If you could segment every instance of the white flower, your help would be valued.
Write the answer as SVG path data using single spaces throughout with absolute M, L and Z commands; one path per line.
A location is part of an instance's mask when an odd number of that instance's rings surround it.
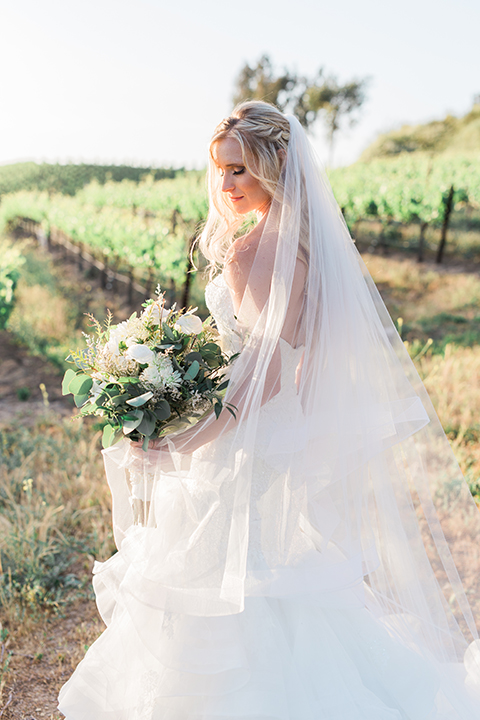
M 168 317 L 169 313 L 170 312 L 163 307 L 161 309 L 159 305 L 156 301 L 147 307 L 142 314 L 142 320 L 149 323 L 158 324 L 158 325 L 162 322 Z
M 101 394 L 106 385 L 105 381 L 100 383 L 100 385 L 94 378 L 92 387 L 90 393 L 92 396 L 93 401 L 95 401 L 97 397 Z
M 104 347 L 103 352 L 105 354 L 116 355 L 120 355 L 119 344 L 119 339 L 114 337 L 107 341 Z
M 199 317 L 188 313 L 178 318 L 174 326 L 177 331 L 182 332 L 188 334 L 199 334 L 203 329 L 203 325 L 202 321 Z
M 180 373 L 174 370 L 170 359 L 166 356 L 159 353 L 155 356 L 153 361 L 149 363 L 148 367 L 144 369 L 140 376 L 141 380 L 150 384 L 157 388 L 165 387 L 174 388 L 180 386 L 182 379 Z
M 139 344 L 134 344 L 129 347 L 125 353 L 125 357 L 129 359 L 134 360 L 142 364 L 151 364 L 155 357 L 155 353 L 149 348 L 145 345 Z

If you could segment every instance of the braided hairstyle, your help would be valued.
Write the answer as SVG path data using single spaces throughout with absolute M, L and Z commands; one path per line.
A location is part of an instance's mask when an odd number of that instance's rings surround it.
M 230 116 L 222 121 L 215 130 L 210 145 L 208 184 L 210 205 L 207 220 L 199 242 L 199 248 L 208 261 L 210 269 L 223 264 L 229 247 L 233 243 L 236 233 L 245 221 L 245 217 L 237 212 L 230 206 L 221 190 L 221 180 L 212 155 L 213 148 L 216 143 L 228 137 L 236 138 L 240 145 L 244 164 L 248 171 L 261 185 L 272 199 L 280 179 L 283 162 L 286 155 L 290 133 L 289 120 L 274 106 L 261 101 L 249 101 L 237 105 Z

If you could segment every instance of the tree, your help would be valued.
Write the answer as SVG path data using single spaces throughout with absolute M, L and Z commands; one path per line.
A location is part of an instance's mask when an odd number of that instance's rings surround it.
M 324 77 L 321 70 L 317 81 L 306 89 L 306 104 L 312 114 L 316 117 L 319 112 L 323 113 L 323 119 L 327 129 L 327 135 L 329 146 L 329 166 L 333 164 L 333 151 L 336 134 L 340 129 L 343 120 L 348 118 L 348 125 L 353 126 L 359 119 L 353 114 L 360 109 L 366 98 L 365 89 L 369 79 L 365 79 L 358 81 L 354 80 L 341 85 L 335 76 Z
M 286 71 L 280 75 L 275 75 L 268 55 L 263 55 L 258 61 L 256 65 L 251 67 L 247 62 L 237 77 L 233 100 L 235 104 L 248 100 L 263 100 L 277 106 L 284 113 L 291 100 L 291 96 L 297 83 L 297 77 Z
M 334 141 L 344 119 L 348 118 L 349 125 L 353 125 L 357 120 L 355 114 L 362 106 L 366 98 L 366 89 L 369 79 L 353 80 L 341 85 L 335 76 L 326 76 L 322 67 L 313 79 L 285 70 L 280 74 L 275 74 L 270 58 L 264 54 L 255 65 L 250 66 L 247 62 L 239 73 L 235 84 L 234 103 L 255 99 L 273 103 L 283 112 L 288 111 L 293 113 L 307 130 L 311 128 L 320 116 L 326 126 L 329 145 L 329 163 L 332 164 Z

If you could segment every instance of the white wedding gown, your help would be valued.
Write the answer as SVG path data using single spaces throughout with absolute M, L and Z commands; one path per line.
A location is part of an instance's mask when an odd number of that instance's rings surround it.
M 266 448 L 278 428 L 288 426 L 296 396 L 295 372 L 302 351 L 281 340 L 282 375 L 280 392 L 262 408 L 257 437 L 252 495 L 245 607 L 242 613 L 205 617 L 162 611 L 147 602 L 139 605 L 135 585 L 135 541 L 147 528 L 131 526 L 118 552 L 105 563 L 96 563 L 94 582 L 99 610 L 108 627 L 90 649 L 60 693 L 60 710 L 71 720 L 464 720 L 452 697 L 445 696 L 433 658 L 431 664 L 409 647 L 370 609 L 358 606 L 353 588 L 351 607 L 337 608 L 313 587 L 295 595 L 285 593 L 288 581 L 279 570 L 277 597 L 269 589 L 269 596 L 262 595 L 261 580 L 264 558 L 260 549 L 261 517 L 256 510 L 273 471 L 266 460 Z M 229 352 L 236 351 L 239 343 L 228 289 L 220 276 L 207 286 L 206 299 Z M 177 489 L 167 482 L 157 486 L 156 508 L 161 507 L 156 523 L 172 534 L 182 517 L 175 518 Z M 181 490 L 202 501 L 202 459 L 212 451 L 207 444 L 195 452 L 188 477 Z M 466 695 L 460 670 L 451 666 L 452 688 L 457 684 L 458 697 Z M 299 529 L 298 543 L 307 542 Z

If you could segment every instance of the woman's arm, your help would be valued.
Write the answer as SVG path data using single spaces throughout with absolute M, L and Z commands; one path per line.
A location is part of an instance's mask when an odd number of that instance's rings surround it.
M 267 259 L 263 264 L 255 263 L 255 276 L 252 278 L 252 264 L 256 258 L 257 242 L 246 247 L 242 246 L 230 253 L 224 271 L 225 279 L 231 292 L 235 313 L 239 314 L 248 282 L 249 300 L 259 316 L 268 300 L 273 269 Z M 174 438 L 175 451 L 185 454 L 189 454 L 213 440 L 221 434 L 234 428 L 237 421 L 228 410 L 224 409 L 217 420 L 211 415 Z M 298 341 L 297 332 L 299 317 L 302 310 L 307 266 L 301 259 L 297 259 L 288 307 L 281 337 L 294 346 Z M 261 404 L 262 406 L 278 393 L 280 389 L 281 361 L 280 349 L 277 344 L 272 355 L 265 378 Z M 252 377 L 246 377 L 229 397 L 229 403 L 235 406 L 237 419 L 242 414 Z M 152 448 L 163 465 L 165 461 L 171 465 L 168 448 L 169 444 L 168 437 L 152 442 Z M 255 323 L 257 318 L 252 318 L 252 327 Z M 255 363 L 252 359 L 252 372 Z

